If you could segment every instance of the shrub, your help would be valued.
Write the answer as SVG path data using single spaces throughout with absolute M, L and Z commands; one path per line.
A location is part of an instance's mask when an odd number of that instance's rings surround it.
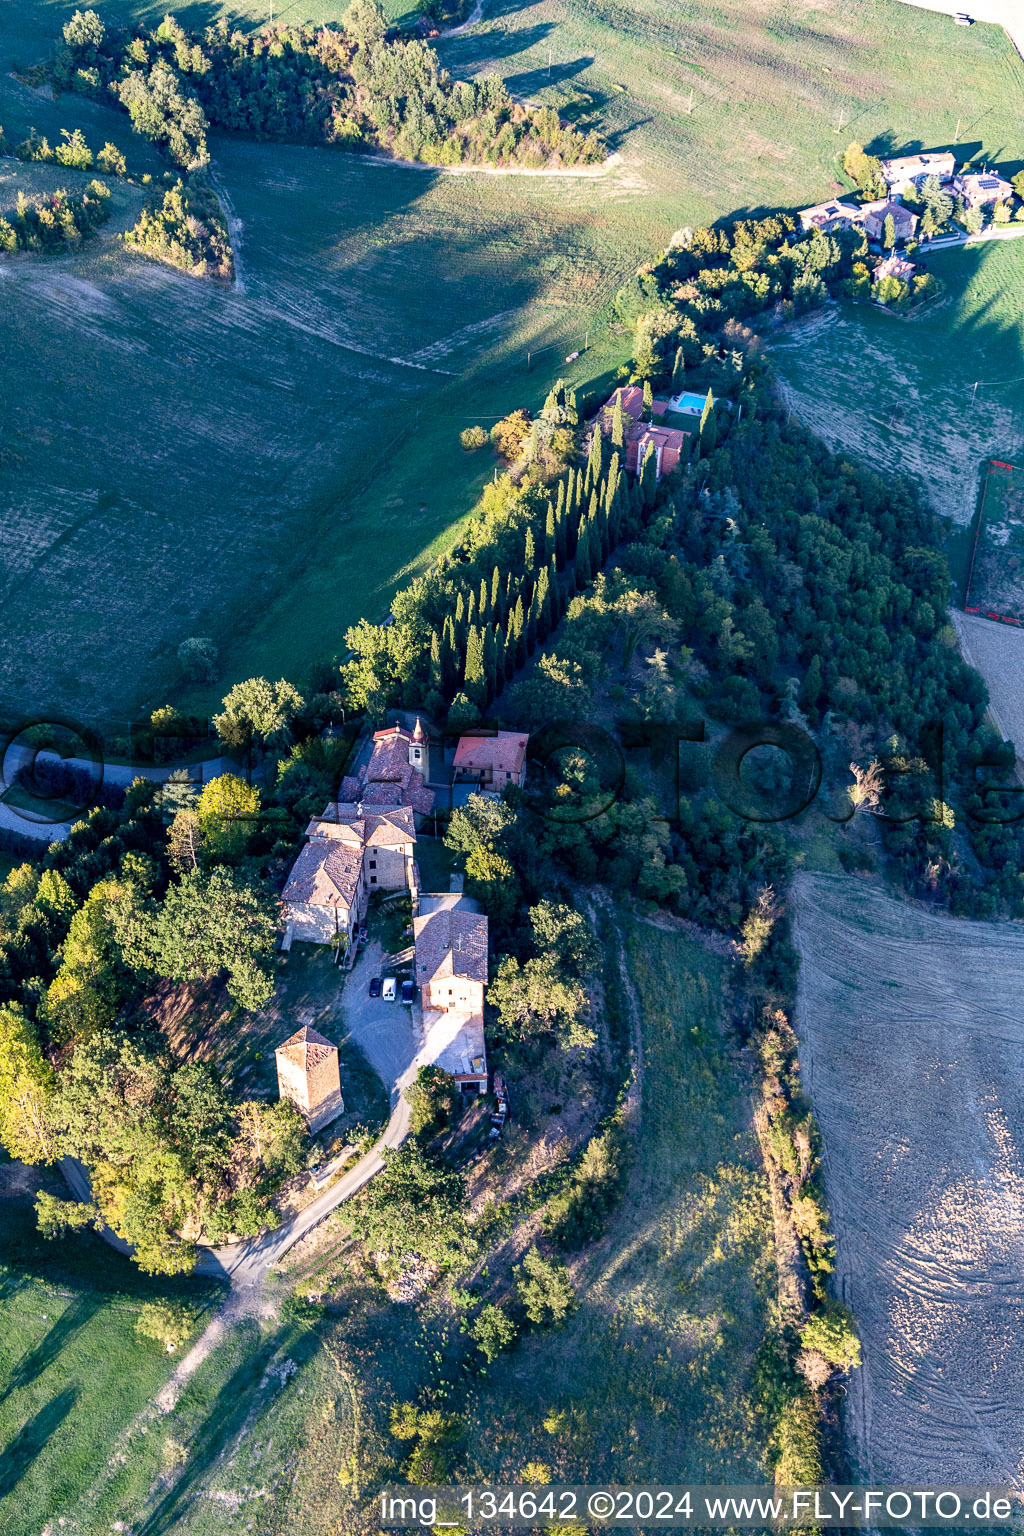
M 167 1300 L 145 1303 L 141 1308 L 136 1324 L 136 1333 L 163 1345 L 167 1352 L 173 1352 L 186 1342 L 195 1327 L 196 1319 L 196 1309 L 188 1302 Z
M 553 1240 L 570 1249 L 577 1249 L 600 1235 L 619 1195 L 621 1179 L 619 1136 L 615 1127 L 610 1127 L 590 1140 L 584 1151 L 574 1178 L 568 1186 L 551 1200 L 541 1218 L 543 1227 Z
M 523 1261 L 516 1269 L 518 1295 L 528 1320 L 536 1325 L 561 1324 L 573 1309 L 576 1300 L 575 1293 L 567 1267 L 559 1262 L 545 1259 L 533 1246 L 525 1255 Z
M 487 1304 L 480 1312 L 471 1330 L 471 1335 L 489 1364 L 502 1352 L 512 1346 L 517 1334 L 516 1325 L 501 1306 L 496 1304 Z
M 489 438 L 488 432 L 482 426 L 474 426 L 463 430 L 460 434 L 461 447 L 468 452 L 477 450 L 487 445 Z
M 856 1369 L 861 1363 L 861 1348 L 853 1315 L 849 1308 L 841 1302 L 829 1299 L 810 1318 L 800 1334 L 803 1349 L 816 1351 L 832 1364 L 843 1370 Z
M 189 637 L 179 645 L 177 653 L 178 659 L 191 679 L 198 681 L 212 681 L 216 674 L 217 648 L 208 637 Z
M 451 1124 L 457 1110 L 460 1096 L 454 1077 L 435 1064 L 420 1067 L 415 1081 L 404 1093 L 412 1111 L 411 1128 L 414 1135 L 428 1138 Z

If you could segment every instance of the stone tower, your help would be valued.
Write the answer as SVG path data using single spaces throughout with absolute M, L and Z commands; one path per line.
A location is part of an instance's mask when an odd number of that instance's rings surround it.
M 275 1050 L 280 1098 L 294 1103 L 306 1119 L 313 1135 L 343 1112 L 344 1106 L 341 1090 L 337 1048 L 310 1026 L 305 1025 Z
M 428 781 L 428 765 L 429 743 L 422 725 L 421 718 L 417 717 L 409 748 L 409 762 L 411 766 L 422 774 L 424 783 Z

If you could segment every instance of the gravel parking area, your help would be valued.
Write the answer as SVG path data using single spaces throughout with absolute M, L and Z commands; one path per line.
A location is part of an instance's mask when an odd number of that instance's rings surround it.
M 397 1002 L 388 1002 L 367 995 L 371 977 L 394 974 L 393 965 L 390 971 L 378 941 L 371 941 L 361 953 L 345 983 L 338 1023 L 341 1038 L 353 1039 L 387 1087 L 393 1108 L 398 1098 L 398 1083 L 413 1061 L 417 1050 L 410 1009 Z

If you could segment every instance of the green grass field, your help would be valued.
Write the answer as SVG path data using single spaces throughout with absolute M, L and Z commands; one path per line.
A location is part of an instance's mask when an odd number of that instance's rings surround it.
M 641 9 L 559 0 L 523 5 L 496 0 L 479 30 L 441 45 L 456 74 L 497 68 L 517 91 L 606 124 L 622 163 L 603 181 L 462 176 L 375 166 L 327 151 L 216 139 L 216 176 L 231 207 L 240 280 L 231 291 L 144 263 L 105 239 L 73 256 L 5 262 L 14 391 L 3 460 L 7 641 L 0 656 L 3 713 L 62 710 L 107 725 L 172 696 L 199 709 L 216 702 L 228 681 L 257 670 L 300 677 L 311 661 L 337 653 L 349 622 L 384 612 L 394 587 L 448 537 L 493 469 L 489 454 L 462 455 L 458 430 L 539 398 L 561 370 L 583 387 L 610 379 L 626 338 L 606 335 L 569 371 L 560 360 L 579 346 L 618 283 L 679 225 L 745 208 L 801 204 L 830 190 L 835 153 L 854 133 L 873 144 L 945 144 L 962 115 L 961 141 L 1012 168 L 1024 72 L 999 31 L 982 26 L 955 32 L 948 20 L 887 1 L 752 7 L 737 0 L 689 9 L 682 25 L 670 0 L 649 0 Z M 54 102 L 5 74 L 0 79 L 0 118 L 13 140 L 33 125 L 50 136 L 80 121 L 94 146 L 114 138 L 137 171 L 156 169 L 156 158 L 112 109 L 75 97 Z M 42 58 L 71 5 L 25 0 L 4 38 L 4 68 Z M 185 689 L 174 652 L 183 637 L 210 633 L 221 647 L 221 678 L 206 692 Z M 157 18 L 163 6 L 119 7 L 107 14 Z M 319 19 L 344 8 L 310 4 Z
M 966 602 L 968 609 L 1024 620 L 1024 472 L 1003 462 L 990 462 L 982 473 L 983 490 L 977 527 L 978 533 Z
M 32 1201 L 36 1184 L 29 1172 L 5 1159 L 0 1166 L 0 1412 L 0 1529 L 8 1536 L 33 1536 L 59 1515 L 81 1517 L 87 1503 L 96 1524 L 80 1524 L 81 1531 L 108 1530 L 126 1490 L 141 1492 L 148 1487 L 148 1474 L 131 1460 L 117 1475 L 120 1494 L 105 1486 L 104 1471 L 118 1455 L 124 1434 L 166 1380 L 176 1359 L 134 1332 L 141 1304 L 166 1293 L 166 1286 L 148 1280 L 93 1235 L 46 1243 L 36 1231 Z M 206 1307 L 219 1296 L 219 1290 L 194 1283 L 176 1289 Z M 61 1179 L 48 1175 L 45 1187 L 63 1194 Z

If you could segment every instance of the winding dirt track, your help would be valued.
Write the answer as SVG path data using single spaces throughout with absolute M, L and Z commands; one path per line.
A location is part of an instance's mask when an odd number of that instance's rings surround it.
M 839 1241 L 838 1288 L 857 1314 L 864 1346 L 864 1367 L 851 1378 L 848 1421 L 856 1470 L 863 1477 L 927 1488 L 929 1478 L 964 1484 L 1024 1484 L 1024 925 L 959 921 L 894 899 L 879 886 L 848 877 L 800 875 L 793 890 L 794 933 L 801 957 L 797 1018 L 804 1081 L 824 1137 L 826 1186 Z

